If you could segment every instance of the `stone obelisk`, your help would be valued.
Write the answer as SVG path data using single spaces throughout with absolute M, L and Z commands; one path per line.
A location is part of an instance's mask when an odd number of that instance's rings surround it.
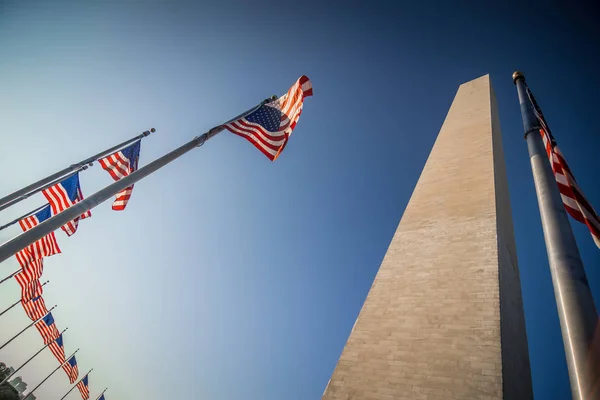
M 326 400 L 363 400 L 533 399 L 531 377 L 518 265 L 496 99 L 488 74 L 460 86 L 399 225 L 336 367 L 323 395 Z

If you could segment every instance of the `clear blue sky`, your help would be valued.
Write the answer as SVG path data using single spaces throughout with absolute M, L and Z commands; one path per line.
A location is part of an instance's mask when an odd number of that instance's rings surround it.
M 64 339 L 67 353 L 77 348 L 80 370 L 95 369 L 89 379 L 93 395 L 108 385 L 107 399 L 128 399 L 297 400 L 320 399 L 459 85 L 489 72 L 498 98 L 519 257 L 534 388 L 537 399 L 570 399 L 564 354 L 512 71 L 521 68 L 544 111 L 562 149 L 590 201 L 600 208 L 598 109 L 600 45 L 599 11 L 583 3 L 559 2 L 536 8 L 523 2 L 477 2 L 459 7 L 426 2 L 390 2 L 304 1 L 295 3 L 227 1 L 211 6 L 193 2 L 3 2 L 0 14 L 0 158 L 2 195 L 153 126 L 158 132 L 142 142 L 141 166 L 273 94 L 283 94 L 302 73 L 313 80 L 315 96 L 306 100 L 303 114 L 284 154 L 273 164 L 242 138 L 224 133 L 136 185 L 126 212 L 112 212 L 109 202 L 97 207 L 72 238 L 56 233 L 63 253 L 46 260 L 46 303 L 60 305 L 54 314 L 59 328 L 70 327 Z M 584 226 L 573 225 L 596 301 L 600 301 L 600 256 Z M 0 352 L 0 358 L 16 365 L 42 345 L 37 332 L 33 330 Z M 81 176 L 83 193 L 89 195 L 113 181 L 97 164 Z M 33 386 L 56 365 L 48 351 L 21 374 Z M 0 340 L 17 331 L 28 322 L 20 309 L 0 318 Z M 39 390 L 39 398 L 58 398 L 69 388 L 62 370 Z M 43 203 L 39 195 L 1 214 L 1 223 Z M 0 287 L 1 308 L 19 297 L 15 281 Z M 0 265 L 3 277 L 17 268 L 12 259 Z M 16 228 L 0 232 L 0 242 L 19 233 Z

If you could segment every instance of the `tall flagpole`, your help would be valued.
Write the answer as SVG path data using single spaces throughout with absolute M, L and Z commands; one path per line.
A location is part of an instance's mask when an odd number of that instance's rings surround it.
M 60 400 L 64 400 L 82 380 L 87 376 L 93 371 L 93 367 L 89 372 L 82 376 L 82 378 L 70 388 L 68 392 L 62 397 L 61 398 Z
M 62 363 L 53 371 L 41 382 L 24 397 L 23 400 L 25 400 L 31 396 L 35 390 L 36 390 L 46 381 L 59 369 L 64 365 L 77 353 L 79 349 L 77 349 L 72 355 L 67 358 L 66 357 L 66 361 Z
M 564 205 L 539 132 L 540 127 L 526 92 L 525 78 L 521 72 L 517 71 L 512 76 L 517 89 L 538 202 L 547 252 L 563 339 L 573 399 L 580 400 L 592 400 L 591 393 L 593 381 L 600 373 L 588 359 L 590 348 L 598 321 L 598 316 L 583 265 Z
M 255 107 L 249 110 L 195 138 L 189 142 L 141 168 L 88 197 L 60 213 L 50 218 L 0 246 L 0 263 L 9 258 L 17 252 L 38 240 L 89 210 L 115 195 L 122 190 L 128 187 L 159 169 L 186 153 L 195 148 L 201 146 L 209 139 L 213 137 L 224 129 L 224 125 L 243 117 L 249 114 L 261 106 L 274 100 L 275 97 L 265 100 Z
M 8 276 L 0 280 L 0 284 L 1 284 L 13 277 L 21 271 L 23 269 L 19 269 Z
M 19 217 L 4 225 L 0 226 L 0 231 L 15 224 L 21 220 L 22 219 L 26 217 L 36 213 L 41 210 L 47 206 L 48 206 L 48 203 L 45 204 Z
M 6 382 L 20 370 L 31 361 L 40 353 L 49 346 L 49 345 L 54 342 L 50 342 L 43 347 L 37 352 L 32 356 L 23 364 L 1 382 L 0 381 L 0 386 Z M 68 326 L 59 334 L 62 335 L 67 329 L 68 331 Z
M 41 318 L 35 321 L 34 321 L 26 327 L 20 332 L 14 336 L 9 340 L 1 346 L 0 345 L 0 350 L 7 346 L 10 343 L 28 329 L 36 323 L 43 319 L 46 316 L 54 309 L 58 306 L 54 305 L 44 316 L 44 317 Z
M 1 312 L 0 311 L 0 316 L 1 316 L 10 310 L 21 302 L 22 301 L 21 299 L 16 302 Z M 42 286 L 42 287 L 48 283 L 50 281 L 47 281 L 40 285 Z M 27 301 L 32 301 L 30 300 L 29 300 Z
M 1 211 L 18 203 L 21 201 L 26 199 L 37 193 L 46 189 L 78 173 L 83 170 L 86 170 L 88 167 L 88 165 L 84 165 L 77 168 L 73 171 L 62 177 L 55 180 L 49 182 L 35 189 L 1 205 L 0 206 L 0 211 Z
M 155 128 L 153 128 L 135 137 L 121 143 L 86 159 L 81 161 L 51 175 L 36 182 L 14 192 L 0 199 L 0 206 L 3 206 L 9 203 L 15 204 L 13 201 L 28 193 L 57 179 L 70 172 L 74 171 L 87 164 L 90 164 L 100 158 L 102 158 L 113 153 L 122 148 L 155 132 Z

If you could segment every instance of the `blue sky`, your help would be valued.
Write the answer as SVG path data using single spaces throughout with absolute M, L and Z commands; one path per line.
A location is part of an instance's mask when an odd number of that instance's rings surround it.
M 600 48 L 599 12 L 590 5 L 557 2 L 540 9 L 523 2 L 465 2 L 459 6 L 422 2 L 304 2 L 298 3 L 220 1 L 218 6 L 192 2 L 3 2 L 0 13 L 0 165 L 4 171 L 0 191 L 2 195 L 154 126 L 158 131 L 141 143 L 141 166 L 271 95 L 284 93 L 302 73 L 312 78 L 315 95 L 306 100 L 303 114 L 284 154 L 274 164 L 241 138 L 226 132 L 137 184 L 125 212 L 112 212 L 109 201 L 94 209 L 92 219 L 82 221 L 76 236 L 57 235 L 63 254 L 46 259 L 46 303 L 60 305 L 54 314 L 59 328 L 70 327 L 64 339 L 67 353 L 81 347 L 77 356 L 82 372 L 94 367 L 90 380 L 93 395 L 108 387 L 106 397 L 134 399 L 193 398 L 223 400 L 320 399 L 459 85 L 489 72 L 498 100 L 520 266 L 535 397 L 569 399 L 569 385 L 556 310 L 512 71 L 523 70 L 575 175 L 592 203 L 600 207 L 597 160 L 600 138 L 597 126 Z M 600 256 L 584 226 L 573 225 L 595 299 L 600 299 Z M 42 346 L 37 332 L 32 330 L 0 352 L 0 358 L 16 366 Z M 40 381 L 56 364 L 50 353 L 45 352 L 21 374 L 31 386 Z M 81 176 L 83 193 L 89 195 L 113 181 L 97 164 Z M 15 310 L 0 320 L 2 341 L 28 323 L 23 311 Z M 60 396 L 70 388 L 62 370 L 38 390 L 39 398 Z M 1 213 L 1 223 L 42 204 L 41 194 Z M 0 286 L 1 309 L 19 298 L 16 282 Z M 14 259 L 0 264 L 3 277 L 18 268 Z M 16 228 L 0 232 L 0 242 L 19 233 Z

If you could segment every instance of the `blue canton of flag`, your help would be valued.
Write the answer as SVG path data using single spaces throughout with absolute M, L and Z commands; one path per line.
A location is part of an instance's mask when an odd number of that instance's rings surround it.
M 43 191 L 42 192 L 50 204 L 53 214 L 55 215 L 78 203 L 79 202 L 84 199 L 80 186 L 79 175 L 78 173 Z M 79 220 L 90 217 L 92 212 L 88 211 L 66 224 L 62 228 L 68 236 L 73 235 L 77 229 Z
M 49 348 L 56 358 L 61 364 L 65 362 L 65 354 L 62 334 L 57 337 L 55 341 L 49 344 Z
M 90 394 L 89 390 L 88 379 L 88 375 L 86 375 L 77 385 L 83 400 L 85 400 L 89 399 L 89 394 Z

